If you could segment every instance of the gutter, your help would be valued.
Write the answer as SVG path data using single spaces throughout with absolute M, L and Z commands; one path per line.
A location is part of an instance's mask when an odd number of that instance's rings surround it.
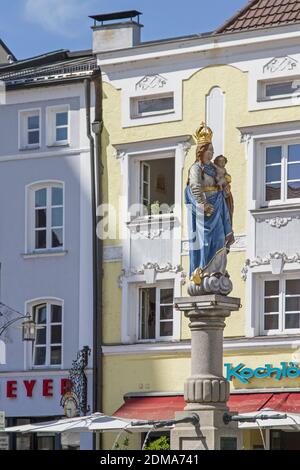
M 90 78 L 85 79 L 86 118 L 87 130 L 87 136 L 90 142 L 91 189 L 92 229 L 92 254 L 93 264 L 92 268 L 93 276 L 93 399 L 92 412 L 102 412 L 103 387 L 102 382 L 102 271 L 103 249 L 102 240 L 98 239 L 96 232 L 97 224 L 97 207 L 102 203 L 102 179 L 101 144 L 102 118 L 102 79 L 101 70 L 97 69 Z M 95 92 L 95 120 L 91 124 L 91 83 L 94 82 Z M 92 134 L 92 129 L 95 134 L 95 139 Z
M 102 325 L 103 297 L 102 293 L 103 287 L 103 240 L 97 236 L 97 226 L 94 226 L 94 231 L 96 246 L 96 281 L 97 291 L 96 308 L 94 328 L 94 369 L 95 373 L 94 378 L 94 412 L 103 412 L 103 363 L 102 340 Z M 103 126 L 102 83 L 102 75 L 100 69 L 92 75 L 92 80 L 94 84 L 95 96 L 95 119 L 92 125 L 92 129 L 95 135 L 95 170 L 96 182 L 95 186 L 96 209 L 103 204 L 103 186 L 102 182 L 103 172 L 102 156 L 101 135 Z M 97 212 L 95 212 L 96 224 L 97 225 Z

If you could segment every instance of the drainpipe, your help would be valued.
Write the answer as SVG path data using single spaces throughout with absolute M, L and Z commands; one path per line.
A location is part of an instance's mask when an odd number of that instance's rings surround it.
M 95 378 L 94 391 L 95 411 L 103 411 L 103 395 L 102 350 L 102 324 L 103 298 L 102 294 L 103 274 L 103 240 L 96 236 L 96 225 L 95 228 L 96 252 L 96 265 L 97 301 L 97 315 L 95 316 L 94 333 L 94 341 L 96 354 L 95 359 Z M 102 76 L 101 71 L 99 68 L 92 76 L 92 80 L 94 84 L 95 98 L 95 118 L 92 124 L 92 129 L 95 135 L 95 183 L 96 209 L 103 204 L 103 186 L 102 182 L 103 174 L 101 139 L 101 135 L 103 126 L 102 87 Z M 96 220 L 97 222 L 97 213 Z
M 84 80 L 85 88 L 87 136 L 90 142 L 91 189 L 92 229 L 92 248 L 93 292 L 93 403 L 92 412 L 102 412 L 102 268 L 102 241 L 98 239 L 96 234 L 97 220 L 96 209 L 101 204 L 102 198 L 102 185 L 101 178 L 103 173 L 99 170 L 102 168 L 101 157 L 101 141 L 102 119 L 102 87 L 101 72 L 99 68 L 93 73 L 92 77 Z M 95 121 L 91 125 L 91 85 L 92 81 L 95 85 Z M 91 127 L 95 133 L 96 139 L 92 136 Z

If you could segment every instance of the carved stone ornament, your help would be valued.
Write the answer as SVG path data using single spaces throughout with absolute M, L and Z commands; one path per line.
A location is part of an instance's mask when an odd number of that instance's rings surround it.
M 164 77 L 158 74 L 156 75 L 151 75 L 145 76 L 135 84 L 137 85 L 135 86 L 136 90 L 146 91 L 150 89 L 161 88 L 162 88 L 166 85 L 167 81 Z
M 145 275 L 147 283 L 154 283 L 156 279 L 156 275 L 159 273 L 164 273 L 169 272 L 177 274 L 181 273 L 181 284 L 184 285 L 186 281 L 186 274 L 185 274 L 182 266 L 178 265 L 174 266 L 173 267 L 171 263 L 167 263 L 165 266 L 161 266 L 157 263 L 147 262 L 149 263 L 144 264 L 142 268 L 134 270 L 127 271 L 123 269 L 118 279 L 118 284 L 121 289 L 122 287 L 124 278 L 128 278 L 134 275 Z
M 256 219 L 258 223 L 260 223 L 264 222 L 268 224 L 272 227 L 280 229 L 281 228 L 288 225 L 288 223 L 292 221 L 294 219 L 300 219 L 300 217 L 298 214 L 297 216 L 285 217 L 275 217 L 270 219 L 258 218 Z
M 180 142 L 178 145 L 178 147 L 186 156 L 191 147 L 191 143 L 187 141 L 185 142 Z
M 282 57 L 274 58 L 266 64 L 263 68 L 263 72 L 266 73 L 273 73 L 287 71 L 285 72 L 293 71 L 296 67 L 297 69 L 298 62 L 297 60 L 292 58 L 288 56 L 284 57 Z
M 115 154 L 116 159 L 121 160 L 123 160 L 125 157 L 127 153 L 127 151 L 125 150 L 117 150 L 116 149 Z
M 242 143 L 246 143 L 247 145 L 250 141 L 252 137 L 252 134 L 246 133 L 241 133 L 240 138 L 240 142 Z
M 159 229 L 155 230 L 152 229 L 148 230 L 142 230 L 138 232 L 134 232 L 139 234 L 139 238 L 144 239 L 148 239 L 152 240 L 160 238 L 164 231 L 163 229 Z
M 149 263 L 144 264 L 142 268 L 137 270 L 133 271 L 134 274 L 144 274 L 145 269 L 155 269 L 157 273 L 159 273 L 172 272 L 177 274 L 183 270 L 183 268 L 179 265 L 173 267 L 171 263 L 167 263 L 165 266 L 161 266 L 160 267 L 158 263 L 147 262 Z
M 265 257 L 258 257 L 252 260 L 247 259 L 241 271 L 243 280 L 246 282 L 249 269 L 259 266 L 266 265 L 272 265 L 272 274 L 280 274 L 283 268 L 286 263 L 300 263 L 300 254 L 296 253 L 295 255 L 289 256 L 282 252 L 274 252 Z

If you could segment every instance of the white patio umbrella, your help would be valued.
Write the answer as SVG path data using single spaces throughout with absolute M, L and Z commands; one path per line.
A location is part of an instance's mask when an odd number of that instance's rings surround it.
M 100 432 L 111 431 L 119 431 L 123 429 L 130 429 L 131 431 L 136 428 L 131 428 L 131 421 L 125 420 L 120 418 L 108 416 L 101 413 L 95 413 L 89 416 L 79 417 L 67 419 L 62 419 L 50 422 L 43 422 L 19 426 L 9 427 L 5 429 L 5 433 L 54 433 L 75 432 L 79 433 L 84 432 L 91 432 L 96 431 Z
M 273 428 L 297 431 L 300 431 L 300 414 L 291 413 L 287 412 L 277 412 L 276 410 L 268 409 L 261 409 L 263 410 L 240 414 L 238 415 L 241 419 L 242 417 L 249 418 L 257 418 L 255 422 L 239 422 L 239 429 L 256 429 L 261 428 L 268 429 Z M 268 419 L 259 419 L 260 415 L 268 416 Z
M 153 426 L 132 426 L 133 420 L 128 420 L 121 418 L 109 416 L 101 413 L 95 413 L 88 416 L 61 419 L 49 422 L 43 422 L 4 428 L 6 433 L 54 433 L 75 432 L 79 433 L 84 432 L 97 432 L 129 430 L 137 432 L 146 431 L 153 428 Z

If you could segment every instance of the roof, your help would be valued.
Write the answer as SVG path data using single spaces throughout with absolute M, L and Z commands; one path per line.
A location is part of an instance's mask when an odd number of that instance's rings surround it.
M 38 66 L 55 62 L 60 60 L 67 59 L 68 55 L 68 50 L 63 49 L 61 50 L 54 51 L 46 53 L 33 57 L 19 60 L 9 64 L 2 64 L 0 71 L 7 70 L 12 70 L 17 71 L 15 70 L 23 69 L 30 66 Z
M 89 75 L 98 69 L 97 62 L 91 51 L 70 52 L 67 50 L 59 50 L 31 58 L 0 66 L 0 80 L 4 81 L 8 87 L 22 86 L 36 84 L 41 84 L 45 82 L 77 79 L 81 77 Z
M 0 45 L 5 51 L 9 56 L 10 54 L 15 61 L 16 59 L 16 57 L 14 55 L 5 43 L 0 39 Z
M 228 20 L 215 31 L 216 34 L 223 33 L 227 33 L 252 30 L 276 26 L 280 26 L 290 24 L 300 23 L 300 0 L 251 0 L 240 10 L 232 17 Z

